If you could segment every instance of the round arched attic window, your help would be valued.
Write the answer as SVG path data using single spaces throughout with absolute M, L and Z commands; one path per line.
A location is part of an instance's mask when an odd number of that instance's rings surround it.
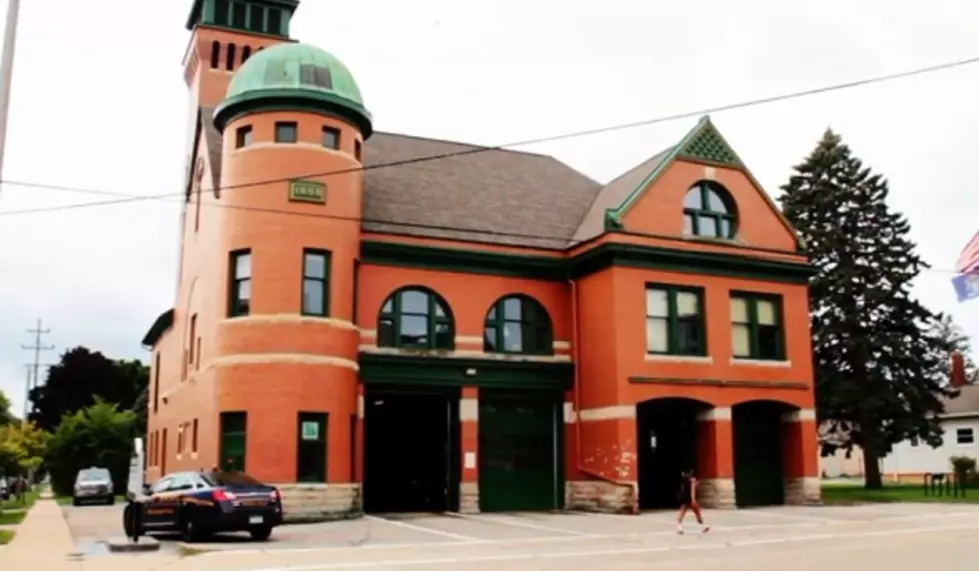
M 736 233 L 737 215 L 734 202 L 728 191 L 719 184 L 709 181 L 701 181 L 689 189 L 684 199 L 684 235 L 726 239 L 732 239 Z

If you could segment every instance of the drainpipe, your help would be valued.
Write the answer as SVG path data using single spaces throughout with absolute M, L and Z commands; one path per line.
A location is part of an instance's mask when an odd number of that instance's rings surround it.
M 611 484 L 630 488 L 634 509 L 636 509 L 635 485 L 631 482 L 617 480 L 599 473 L 584 466 L 582 461 L 581 410 L 579 342 L 578 305 L 577 285 L 575 281 L 569 277 L 568 282 L 571 288 L 572 306 L 572 356 L 574 364 L 573 373 L 573 389 L 574 399 L 573 408 L 575 415 L 575 422 L 577 470 L 586 475 Z

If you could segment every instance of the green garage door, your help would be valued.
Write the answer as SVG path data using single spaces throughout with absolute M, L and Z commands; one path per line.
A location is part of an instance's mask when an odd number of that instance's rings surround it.
M 562 486 L 559 469 L 561 455 L 557 429 L 560 419 L 557 399 L 550 393 L 505 392 L 484 390 L 479 395 L 479 466 L 480 510 L 486 511 L 550 510 L 559 508 L 563 494 L 559 493 Z

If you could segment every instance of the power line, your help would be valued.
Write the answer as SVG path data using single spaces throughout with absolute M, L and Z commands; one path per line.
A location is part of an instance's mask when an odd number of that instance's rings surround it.
M 371 165 L 365 165 L 337 170 L 284 177 L 234 185 L 219 186 L 216 191 L 235 190 L 293 180 L 297 178 L 319 178 L 383 168 L 389 168 L 497 150 L 503 150 L 535 144 L 588 136 L 685 119 L 816 95 L 952 69 L 979 63 L 979 56 L 931 66 L 800 91 L 739 102 L 705 109 L 599 128 L 590 129 L 487 147 L 476 147 L 462 151 L 425 156 Z M 110 200 L 0 212 L 2 216 L 71 210 L 184 196 L 184 192 L 149 195 L 136 195 L 78 187 L 11 180 L 0 182 L 15 186 L 74 192 L 88 194 L 120 197 Z
M 34 340 L 33 345 L 22 345 L 23 350 L 33 351 L 33 362 L 25 365 L 28 371 L 26 383 L 25 404 L 25 420 L 29 411 L 30 394 L 32 389 L 39 386 L 39 370 L 41 366 L 40 359 L 41 351 L 49 351 L 54 349 L 54 345 L 42 345 L 42 336 L 50 333 L 50 329 L 42 329 L 42 321 L 39 317 L 35 327 L 26 331 L 34 336 Z

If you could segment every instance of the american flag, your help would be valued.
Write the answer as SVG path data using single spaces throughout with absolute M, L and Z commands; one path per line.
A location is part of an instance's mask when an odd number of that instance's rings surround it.
M 966 274 L 971 273 L 979 267 L 979 231 L 968 242 L 960 254 L 956 263 L 956 271 L 961 274 Z

